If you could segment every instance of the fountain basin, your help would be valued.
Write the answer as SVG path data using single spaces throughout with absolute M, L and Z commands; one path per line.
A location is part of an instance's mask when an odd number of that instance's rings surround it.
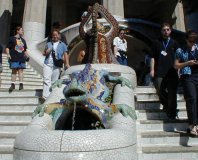
M 136 145 L 136 129 L 135 122 L 129 117 L 125 117 L 120 114 L 122 113 L 118 113 L 113 116 L 113 118 L 109 121 L 110 129 L 88 130 L 77 130 L 73 131 L 69 130 L 55 130 L 52 122 L 52 118 L 47 114 L 42 117 L 36 116 L 27 128 L 17 136 L 15 141 L 14 148 L 14 160 L 52 160 L 56 159 L 61 160 L 69 159 L 76 160 L 83 160 L 81 159 L 90 160 L 96 159 L 107 160 L 112 160 L 116 159 L 125 160 L 137 160 Z M 113 104 L 126 104 L 133 107 L 135 106 L 134 99 L 133 90 L 126 87 L 122 87 L 118 85 L 114 88 Z M 121 75 L 130 80 L 136 85 L 136 81 L 135 72 L 131 68 L 124 66 L 109 64 L 95 64 L 97 65 L 92 65 L 94 69 L 100 70 L 102 69 L 106 70 L 110 72 L 121 72 Z M 63 87 L 61 88 L 56 88 L 52 93 L 46 102 L 47 103 L 53 103 L 58 101 L 63 98 L 62 91 Z M 83 69 L 84 65 L 80 65 L 78 66 L 72 67 L 66 71 L 65 76 L 75 71 Z

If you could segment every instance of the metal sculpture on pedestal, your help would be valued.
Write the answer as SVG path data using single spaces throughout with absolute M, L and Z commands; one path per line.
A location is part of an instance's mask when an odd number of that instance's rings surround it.
M 94 63 L 92 64 L 99 63 L 118 63 L 111 51 L 111 45 L 118 32 L 118 24 L 116 20 L 103 6 L 97 3 L 92 7 L 90 7 L 87 14 L 83 19 L 80 25 L 79 30 L 80 36 L 85 40 L 87 47 L 84 63 Z M 107 33 L 104 33 L 102 25 L 97 21 L 98 16 L 99 14 L 103 16 L 110 24 L 111 28 L 110 29 Z M 92 27 L 89 31 L 86 27 L 86 26 L 90 21 L 91 19 L 92 21 Z

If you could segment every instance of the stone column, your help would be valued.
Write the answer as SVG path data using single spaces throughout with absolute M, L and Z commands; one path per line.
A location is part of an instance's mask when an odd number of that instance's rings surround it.
M 176 17 L 176 22 L 174 26 L 173 25 L 174 28 L 179 30 L 185 32 L 185 28 L 184 15 L 183 6 L 181 2 L 178 2 L 178 3 L 173 14 L 173 17 Z
M 47 0 L 26 0 L 25 2 L 24 15 L 23 20 L 24 36 L 29 46 L 30 47 L 39 41 L 45 38 L 45 30 L 46 14 L 47 4 Z
M 124 18 L 124 0 L 103 0 L 103 4 L 104 6 L 112 15 Z
M 0 3 L 0 31 L 2 31 L 4 32 L 1 32 L 0 41 L 1 44 L 5 45 L 7 42 L 10 32 L 10 31 L 11 15 L 13 6 L 12 5 L 12 0 L 1 0 Z
M 24 37 L 27 43 L 28 50 L 30 58 L 30 62 L 29 62 L 38 72 L 42 74 L 42 69 L 44 58 L 44 57 L 37 47 L 38 42 L 44 39 L 45 37 L 45 30 L 46 16 L 47 4 L 47 0 L 26 0 L 25 3 L 24 13 L 23 20 Z

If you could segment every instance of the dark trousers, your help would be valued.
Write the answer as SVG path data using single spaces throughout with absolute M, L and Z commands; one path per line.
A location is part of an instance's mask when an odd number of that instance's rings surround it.
M 188 119 L 190 125 L 197 125 L 198 123 L 198 73 L 196 74 L 194 74 L 186 76 L 182 76 L 182 83 L 184 92 L 184 96 L 186 103 L 186 107 Z
M 123 65 L 127 66 L 128 64 L 127 63 L 126 52 L 120 51 L 119 50 L 120 56 L 117 56 L 116 58 L 118 62 L 122 65 Z
M 157 91 L 160 101 L 164 108 L 163 108 L 166 112 L 169 117 L 175 117 L 177 113 L 177 93 L 178 77 L 177 75 L 167 74 L 166 76 L 162 78 L 163 77 L 157 77 L 155 80 L 155 86 L 157 90 Z

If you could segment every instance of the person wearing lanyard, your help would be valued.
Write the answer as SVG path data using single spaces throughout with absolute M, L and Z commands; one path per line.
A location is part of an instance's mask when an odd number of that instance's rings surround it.
M 127 67 L 127 53 L 126 55 L 127 49 L 127 42 L 125 38 L 124 37 L 125 31 L 122 29 L 120 29 L 119 32 L 119 36 L 114 38 L 113 42 L 114 50 L 114 54 L 117 60 L 121 65 L 126 65 Z
M 171 27 L 168 23 L 164 23 L 163 25 L 162 23 L 161 31 L 162 37 L 155 42 L 153 50 L 153 53 L 151 57 L 151 67 L 150 74 L 154 79 L 154 84 L 156 88 L 160 101 L 163 106 L 163 109 L 166 113 L 168 118 L 171 119 L 175 119 L 177 115 L 177 91 L 178 77 L 177 70 L 174 68 L 175 52 L 178 47 L 178 44 L 170 37 L 171 33 Z
M 175 66 L 176 69 L 179 69 L 180 77 L 182 84 L 184 92 L 184 96 L 186 103 L 186 107 L 188 120 L 189 126 L 187 130 L 187 132 L 188 132 L 194 135 L 198 135 L 198 46 L 196 43 L 198 36 L 198 34 L 194 31 L 188 31 L 186 34 L 186 47 L 177 49 L 176 53 Z

